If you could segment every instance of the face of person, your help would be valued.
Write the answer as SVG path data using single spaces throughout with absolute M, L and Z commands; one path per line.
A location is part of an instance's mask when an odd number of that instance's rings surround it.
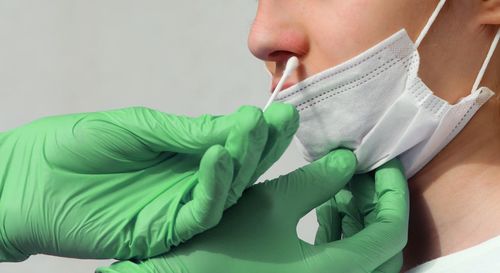
M 404 27 L 413 40 L 417 38 L 428 19 L 438 4 L 439 0 L 281 0 L 259 0 L 257 13 L 249 35 L 248 44 L 251 51 L 256 57 L 264 61 L 273 78 L 273 87 L 277 84 L 283 72 L 287 59 L 292 56 L 298 56 L 301 66 L 288 80 L 283 89 L 288 87 L 306 78 L 345 61 L 355 56 L 387 38 Z M 454 1 L 448 1 L 448 5 Z
M 276 84 L 282 74 L 287 59 L 291 56 L 297 56 L 301 62 L 301 66 L 293 76 L 289 78 L 285 88 L 323 70 L 341 63 L 357 55 L 401 29 L 405 28 L 413 39 L 416 38 L 437 4 L 437 0 L 320 0 L 260 0 L 256 16 L 250 33 L 248 42 L 251 52 L 258 58 L 264 60 L 268 69 L 273 76 L 273 83 Z

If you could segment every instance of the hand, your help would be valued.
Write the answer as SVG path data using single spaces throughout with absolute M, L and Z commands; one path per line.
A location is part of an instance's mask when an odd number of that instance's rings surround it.
M 21 261 L 33 254 L 40 253 L 79 258 L 145 258 L 165 253 L 170 248 L 218 224 L 224 209 L 234 204 L 246 189 L 280 157 L 289 144 L 298 126 L 298 114 L 292 106 L 276 103 L 265 114 L 255 107 L 244 107 L 232 115 L 216 117 L 207 115 L 196 118 L 176 116 L 145 108 L 130 108 L 104 112 L 78 114 L 45 118 L 11 131 L 0 134 L 0 261 Z
M 330 273 L 335 272 L 344 273 L 371 272 L 403 248 L 406 240 L 408 215 L 408 198 L 404 175 L 398 162 L 388 163 L 377 172 L 376 190 L 378 202 L 373 214 L 373 223 L 349 238 L 313 246 L 298 239 L 296 233 L 296 225 L 301 217 L 313 208 L 322 203 L 343 188 L 355 170 L 355 157 L 350 151 L 338 150 L 315 162 L 286 176 L 249 188 L 236 206 L 226 211 L 220 224 L 213 229 L 197 236 L 168 254 L 137 263 L 129 261 L 119 262 L 107 268 L 100 268 L 95 272 L 104 273 L 170 273 L 176 272 L 195 273 L 213 272 L 226 273 L 274 273 L 278 272 L 297 273 Z
M 201 234 L 167 254 L 137 263 L 129 261 L 116 263 L 110 267 L 97 269 L 98 273 L 171 273 L 175 272 L 196 273 L 214 272 L 223 273 L 309 273 L 326 273 L 337 272 L 341 273 L 370 272 L 401 250 L 405 242 L 406 231 L 400 227 L 406 225 L 407 215 L 402 207 L 407 207 L 407 196 L 404 190 L 406 186 L 404 177 L 398 165 L 387 165 L 377 174 L 386 182 L 376 185 L 380 203 L 376 213 L 377 221 L 350 238 L 314 246 L 297 239 L 296 226 L 300 218 L 312 209 L 323 203 L 344 187 L 354 173 L 356 160 L 352 152 L 345 150 L 337 150 L 319 160 L 280 178 L 264 183 L 255 185 L 246 190 L 238 203 L 232 208 L 226 211 L 219 225 L 213 229 Z
M 387 250 L 376 246 L 378 241 L 394 242 L 394 245 L 399 245 L 398 253 L 374 270 L 366 272 L 383 273 L 400 272 L 403 263 L 402 248 L 406 243 L 407 236 L 409 207 L 408 203 L 409 197 L 403 170 L 399 161 L 393 160 L 375 171 L 374 177 L 368 174 L 355 175 L 350 183 L 330 200 L 316 209 L 319 226 L 315 244 L 319 245 L 353 237 L 360 233 L 366 233 L 365 242 L 359 241 L 358 248 L 359 253 L 366 253 L 367 258 L 383 261 L 387 257 Z M 392 224 L 392 233 L 389 228 L 380 227 L 380 231 L 386 232 L 378 232 L 373 226 L 380 225 L 381 222 L 387 222 L 386 225 Z M 383 217 L 380 213 L 383 209 L 389 217 Z M 368 233 L 365 229 L 373 229 L 373 234 Z M 383 193 L 389 189 L 392 193 Z M 403 221 L 392 221 L 399 218 Z M 371 254 L 365 251 L 372 249 Z

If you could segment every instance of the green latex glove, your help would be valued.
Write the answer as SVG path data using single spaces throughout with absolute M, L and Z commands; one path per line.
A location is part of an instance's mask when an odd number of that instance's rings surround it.
M 409 207 L 408 202 L 409 198 L 406 183 L 401 165 L 398 160 L 393 160 L 375 171 L 374 176 L 367 174 L 356 175 L 347 186 L 338 193 L 331 199 L 319 207 L 316 211 L 319 227 L 316 237 L 315 244 L 319 245 L 352 237 L 368 228 L 388 219 L 380 218 L 380 212 L 382 208 L 393 210 L 395 214 L 400 215 L 404 221 L 398 221 L 392 228 L 396 231 L 393 233 L 379 233 L 379 240 L 393 241 L 399 237 L 402 244 L 397 244 L 404 246 L 407 236 Z M 392 257 L 373 271 L 375 273 L 399 273 L 403 264 L 402 247 L 397 254 Z M 406 202 L 399 202 L 399 206 L 385 206 L 384 193 L 384 189 L 392 189 L 395 194 L 400 194 L 400 200 Z M 385 250 L 380 249 L 381 253 L 385 255 Z M 369 244 L 364 247 L 370 247 Z
M 264 113 L 256 107 L 243 107 L 232 115 L 216 117 L 206 115 L 196 118 L 171 115 L 140 107 L 103 112 L 78 114 L 44 118 L 19 128 L 0 134 L 0 261 L 21 261 L 33 254 L 40 253 L 79 258 L 146 258 L 164 253 L 174 246 L 216 225 L 220 220 L 223 210 L 236 202 L 245 188 L 249 186 L 283 154 L 298 126 L 298 114 L 291 105 L 275 104 Z
M 197 236 L 188 242 L 179 246 L 167 254 L 137 263 L 130 261 L 119 262 L 109 267 L 97 269 L 98 273 L 205 273 L 209 272 L 226 273 L 331 273 L 370 272 L 401 250 L 405 243 L 406 231 L 402 226 L 407 226 L 407 200 L 405 192 L 406 185 L 399 166 L 388 165 L 378 174 L 384 182 L 379 184 L 377 190 L 380 202 L 377 211 L 377 222 L 348 239 L 314 246 L 300 240 L 296 233 L 296 226 L 300 218 L 312 209 L 325 202 L 345 186 L 355 172 L 356 162 L 353 152 L 345 150 L 337 150 L 319 160 L 278 179 L 255 185 L 245 191 L 238 204 L 226 211 L 220 223 L 217 227 Z

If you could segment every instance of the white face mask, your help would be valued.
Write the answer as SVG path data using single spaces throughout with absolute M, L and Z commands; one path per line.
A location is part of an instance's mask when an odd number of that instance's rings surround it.
M 494 93 L 487 88 L 476 88 L 480 82 L 500 37 L 500 31 L 496 36 L 470 95 L 453 105 L 434 95 L 418 76 L 419 62 L 418 45 L 426 34 L 446 1 L 442 0 L 415 44 L 404 29 L 354 58 L 346 62 L 311 77 L 279 93 L 275 100 L 295 105 L 300 113 L 300 126 L 296 137 L 306 159 L 310 161 L 320 158 L 335 148 L 344 147 L 355 151 L 359 164 L 357 172 L 368 172 L 378 167 L 391 159 L 399 156 L 406 170 L 407 177 L 411 177 L 422 168 L 458 134 L 476 112 Z

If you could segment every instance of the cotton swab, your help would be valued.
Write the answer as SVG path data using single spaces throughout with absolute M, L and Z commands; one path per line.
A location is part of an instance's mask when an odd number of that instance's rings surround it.
M 275 99 L 278 94 L 281 90 L 287 78 L 296 70 L 299 65 L 299 61 L 297 57 L 293 56 L 293 57 L 289 58 L 286 64 L 285 69 L 281 78 L 272 94 L 264 108 L 264 111 L 270 106 Z

